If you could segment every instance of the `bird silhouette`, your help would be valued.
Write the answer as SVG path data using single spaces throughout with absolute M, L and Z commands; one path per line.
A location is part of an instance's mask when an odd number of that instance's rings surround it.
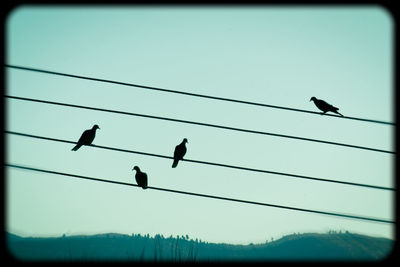
M 147 174 L 143 172 L 141 172 L 138 166 L 133 166 L 135 167 L 131 170 L 136 170 L 135 178 L 137 183 L 137 185 L 141 186 L 144 189 L 148 188 L 147 187 L 148 177 L 147 179 Z
M 315 96 L 311 97 L 310 101 L 313 101 L 314 103 L 317 107 L 319 109 L 324 113 L 321 114 L 325 114 L 325 113 L 330 111 L 340 115 L 340 116 L 344 116 L 342 114 L 338 112 L 339 108 L 333 106 L 324 101 L 325 100 L 317 99 L 318 98 L 314 97 Z
M 96 123 L 91 129 L 85 130 L 82 134 L 75 147 L 72 148 L 72 151 L 76 151 L 83 145 L 90 145 L 93 141 L 95 137 L 96 131 L 98 129 L 100 129 L 98 125 Z
M 178 162 L 183 159 L 183 157 L 186 153 L 187 150 L 185 144 L 189 142 L 188 141 L 185 137 L 182 142 L 178 145 L 175 147 L 174 154 L 174 160 L 172 165 L 172 169 L 173 168 L 177 167 Z

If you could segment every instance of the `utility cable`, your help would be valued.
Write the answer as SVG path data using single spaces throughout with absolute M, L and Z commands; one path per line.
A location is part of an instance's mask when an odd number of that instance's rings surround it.
M 246 129 L 233 127 L 214 124 L 184 120 L 165 117 L 136 113 L 121 111 L 100 108 L 57 102 L 16 96 L 4 95 L 5 98 L 8 98 L 18 100 L 34 102 L 46 104 L 56 105 L 97 111 L 120 114 L 162 120 L 170 121 L 188 124 L 210 127 L 222 129 L 242 132 L 254 134 L 266 135 L 284 138 L 294 139 L 298 140 L 321 143 L 326 144 L 347 147 L 371 151 L 384 153 L 395 154 L 395 152 L 386 150 L 368 147 L 355 145 L 316 139 L 273 133 Z
M 183 161 L 191 162 L 193 163 L 209 165 L 227 168 L 263 173 L 278 175 L 286 176 L 294 178 L 306 179 L 323 182 L 328 182 L 342 184 L 346 185 L 363 187 L 375 189 L 396 191 L 396 188 L 385 187 L 372 185 L 357 183 L 342 181 L 327 179 L 295 174 L 257 169 L 225 164 L 194 160 L 187 159 L 183 159 Z M 131 150 L 109 147 L 104 146 L 100 146 L 92 144 L 89 146 L 97 148 L 121 152 L 137 154 L 167 159 L 172 160 L 174 157 L 162 155 L 143 152 Z M 45 140 L 72 144 L 76 144 L 76 142 L 46 137 L 28 134 L 17 132 L 9 131 L 5 131 L 6 134 L 10 134 L 14 135 Z
M 52 71 L 13 65 L 5 64 L 5 67 L 28 71 L 38 72 L 48 74 L 68 77 L 95 81 L 121 85 L 126 86 L 135 87 L 144 89 L 153 90 L 170 93 L 179 94 L 196 97 L 211 99 L 220 101 L 224 101 L 242 104 L 257 106 L 279 109 L 312 114 L 322 114 L 319 112 L 299 109 L 275 105 L 266 104 L 253 102 L 221 97 L 199 94 L 182 91 L 153 87 L 111 80 L 83 76 Z M 344 116 L 338 116 L 330 114 L 325 114 L 325 116 L 362 121 L 367 122 L 383 124 L 390 125 L 395 125 L 395 123 L 391 122 L 361 118 Z
M 146 190 L 148 189 L 168 192 L 195 196 L 236 202 L 257 205 L 272 207 L 276 208 L 293 210 L 298 211 L 311 213 L 318 214 L 334 216 L 352 219 L 364 220 L 368 221 L 394 224 L 395 222 L 391 220 L 369 217 L 354 215 L 332 212 L 301 208 L 259 202 L 237 199 L 205 194 L 196 193 L 192 192 L 182 191 L 171 189 L 148 186 Z M 5 163 L 5 166 L 15 168 L 45 173 L 66 176 L 76 178 L 89 180 L 101 182 L 117 184 L 126 186 L 130 186 L 139 187 L 138 185 L 128 183 L 102 179 L 98 178 L 79 175 L 73 174 L 35 168 L 12 164 Z

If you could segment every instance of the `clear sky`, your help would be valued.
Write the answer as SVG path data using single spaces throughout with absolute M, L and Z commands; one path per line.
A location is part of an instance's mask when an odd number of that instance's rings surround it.
M 338 107 L 343 115 L 394 122 L 393 77 L 393 22 L 389 12 L 377 6 L 343 7 L 238 6 L 215 7 L 167 6 L 39 6 L 21 6 L 10 13 L 6 21 L 6 64 L 16 65 L 216 96 L 317 111 L 310 98 L 316 96 Z M 186 235 L 208 241 L 241 244 L 264 242 L 287 234 L 309 232 L 346 231 L 394 239 L 394 225 L 335 217 L 170 193 L 112 184 L 89 181 L 10 168 L 6 168 L 6 230 L 25 236 L 51 236 L 104 233 Z M 394 187 L 393 154 L 384 153 L 303 141 L 109 113 L 6 99 L 6 130 L 76 141 L 83 131 L 96 124 L 100 126 L 93 144 L 172 156 L 175 146 L 186 137 L 189 141 L 185 158 L 316 177 L 390 187 Z M 307 180 L 198 164 L 182 161 L 176 169 L 171 168 L 172 160 L 86 147 L 72 152 L 73 145 L 6 134 L 6 162 L 26 166 L 131 183 L 135 183 L 133 166 L 138 165 L 149 177 L 149 186 L 160 187 L 288 206 L 394 220 L 394 192 Z M 6 68 L 6 93 L 11 95 L 117 110 L 339 142 L 394 151 L 393 126 L 269 108 L 250 106 L 153 91 L 137 88 Z

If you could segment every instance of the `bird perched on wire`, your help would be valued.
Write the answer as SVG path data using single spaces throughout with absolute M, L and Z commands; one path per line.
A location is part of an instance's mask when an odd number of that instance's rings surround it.
M 324 101 L 325 100 L 317 99 L 318 98 L 314 97 L 315 96 L 311 97 L 310 101 L 313 101 L 314 103 L 317 107 L 319 109 L 324 113 L 321 114 L 324 114 L 329 111 L 333 112 L 340 115 L 340 116 L 344 116 L 342 114 L 338 112 L 339 108 L 333 106 Z
M 96 131 L 98 129 L 100 129 L 98 125 L 96 123 L 91 129 L 85 130 L 82 134 L 75 147 L 72 148 L 72 151 L 76 151 L 83 145 L 90 145 L 93 141 L 95 137 Z
M 135 178 L 137 183 L 137 185 L 141 186 L 144 190 L 145 188 L 146 190 L 148 181 L 147 174 L 143 172 L 141 172 L 138 166 L 133 166 L 135 167 L 131 170 L 136 170 Z
M 172 166 L 172 168 L 175 168 L 180 160 L 182 160 L 184 155 L 186 154 L 187 149 L 185 145 L 188 141 L 185 137 L 182 142 L 178 145 L 175 147 L 174 154 L 174 160 Z

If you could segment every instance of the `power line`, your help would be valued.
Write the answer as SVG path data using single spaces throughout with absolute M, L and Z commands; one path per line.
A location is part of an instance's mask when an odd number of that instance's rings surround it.
M 384 219 L 345 214 L 333 212 L 329 212 L 316 210 L 293 207 L 259 202 L 237 199 L 218 196 L 190 192 L 164 188 L 154 187 L 148 186 L 147 189 L 169 192 L 174 193 L 183 194 L 201 197 L 230 201 L 243 203 L 257 205 L 279 208 L 311 213 L 341 217 L 353 219 L 364 220 L 376 222 L 387 223 L 396 223 L 393 221 Z M 5 163 L 5 166 L 10 167 L 33 171 L 66 176 L 75 178 L 84 179 L 101 182 L 117 184 L 126 186 L 130 186 L 139 187 L 138 185 L 134 184 L 103 179 L 73 174 L 54 171 L 35 168 L 22 166 L 18 165 Z
M 268 135 L 277 137 L 293 139 L 320 143 L 360 149 L 384 153 L 395 154 L 395 152 L 386 150 L 368 147 L 342 143 L 302 137 L 286 135 L 274 133 L 259 131 L 220 125 L 191 121 L 151 115 L 121 111 L 99 108 L 79 105 L 63 103 L 51 101 L 36 99 L 14 96 L 4 95 L 4 97 L 12 99 L 41 103 L 55 105 L 92 110 L 111 113 L 141 117 L 153 119 L 163 120 L 176 122 L 195 125 L 210 127 L 228 130 L 250 133 L 255 134 Z
M 286 110 L 320 115 L 322 113 L 318 112 L 305 110 L 287 107 L 253 102 L 221 97 L 206 95 L 191 93 L 183 91 L 174 90 L 162 88 L 140 85 L 136 84 L 104 79 L 77 75 L 58 72 L 39 69 L 5 64 L 6 67 L 11 68 L 22 70 L 31 71 L 49 74 L 81 79 L 96 81 L 121 85 L 140 88 L 144 89 L 153 90 L 170 93 L 179 94 L 196 97 L 211 99 L 220 101 L 224 101 L 242 104 L 257 106 Z M 395 125 L 395 123 L 391 122 L 361 118 L 344 116 L 338 116 L 330 114 L 325 114 L 325 116 L 362 121 L 367 122 L 383 124 L 390 125 Z
M 346 185 L 363 187 L 375 189 L 396 191 L 396 188 L 385 187 L 372 185 L 357 183 L 327 179 L 295 174 L 257 169 L 225 164 L 194 160 L 186 159 L 182 159 L 185 161 L 195 163 L 235 169 L 254 172 L 271 174 L 291 177 L 294 178 L 306 179 L 311 180 L 323 182 L 328 182 L 342 184 Z M 92 143 L 91 147 L 121 152 L 137 154 L 154 157 L 163 158 L 171 160 L 174 157 L 168 156 L 131 150 L 110 147 L 94 145 Z M 39 139 L 50 141 L 60 142 L 72 144 L 76 144 L 76 142 L 34 135 L 17 132 L 9 131 L 5 131 L 6 134 L 9 134 Z

